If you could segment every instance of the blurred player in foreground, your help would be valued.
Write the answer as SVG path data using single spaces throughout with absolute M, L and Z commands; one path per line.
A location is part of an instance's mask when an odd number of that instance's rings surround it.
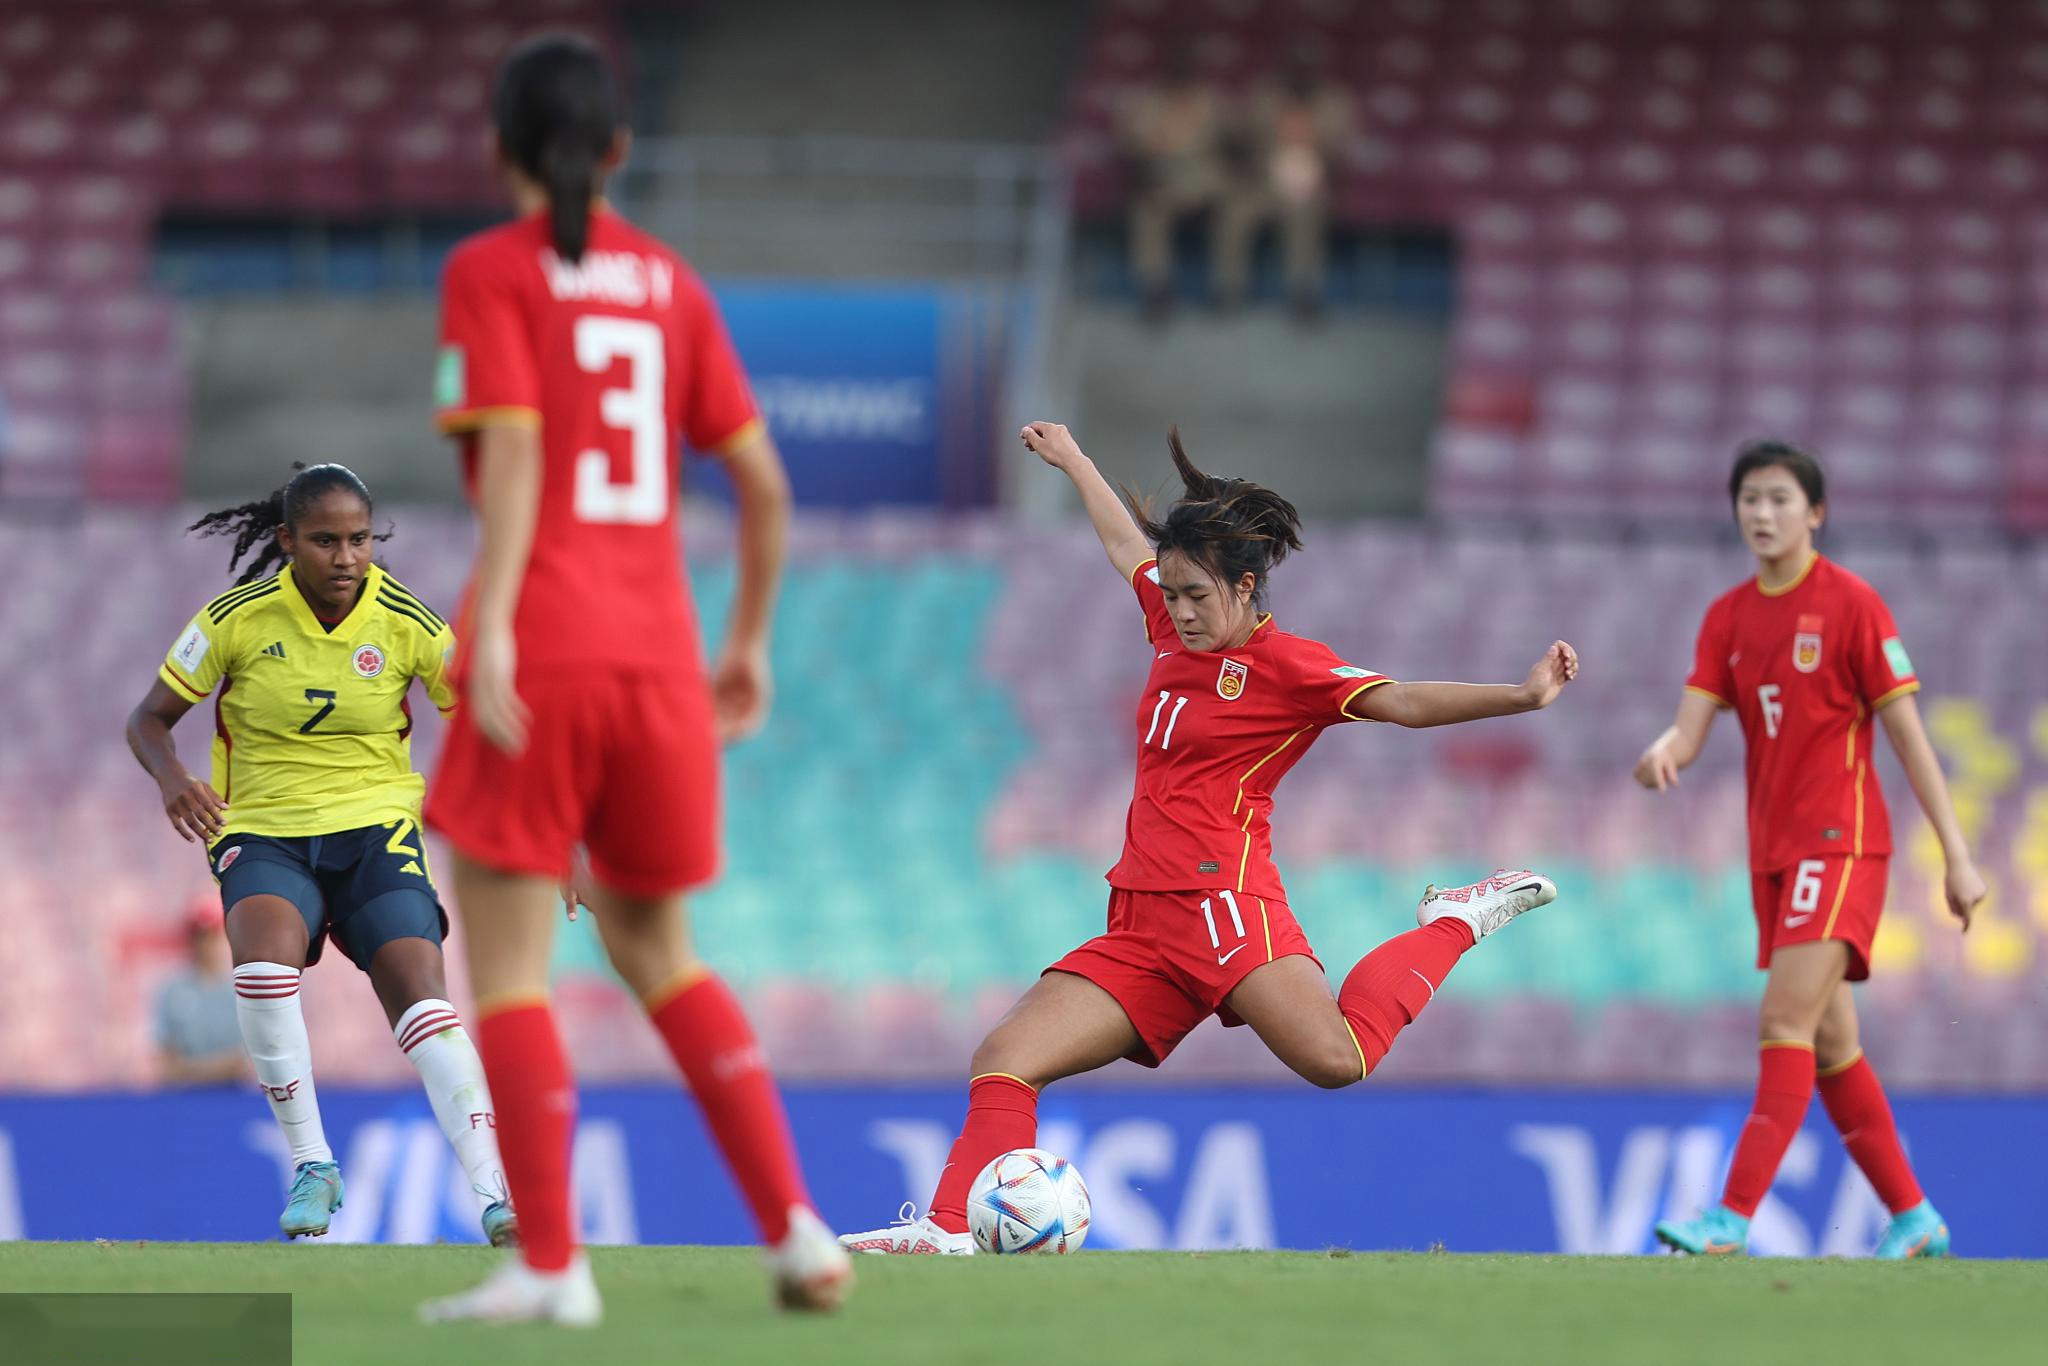
M 582 889 L 613 966 L 638 996 L 681 1070 L 761 1229 L 780 1302 L 805 1310 L 836 1307 L 851 1280 L 851 1264 L 811 1206 L 775 1083 L 736 997 L 693 953 L 682 896 L 716 872 L 720 742 L 756 729 L 769 707 L 769 630 L 789 512 L 788 482 L 708 290 L 675 253 L 625 222 L 597 196 L 628 150 L 613 83 L 597 50 L 575 39 L 539 38 L 518 49 L 501 70 L 494 99 L 498 158 L 520 217 L 458 245 L 444 272 L 439 427 L 458 438 L 482 535 L 463 611 L 462 708 L 450 730 L 428 803 L 427 820 L 452 843 L 483 1057 L 499 1106 L 500 1139 L 523 1222 L 522 1251 L 475 1290 L 426 1306 L 427 1318 L 598 1323 L 603 1307 L 573 1227 L 569 1185 L 576 1094 L 546 990 L 554 915 L 578 845 L 588 850 L 590 880 Z M 680 440 L 720 458 L 738 496 L 740 567 L 729 635 L 707 677 L 681 563 L 676 516 Z
M 1578 672 L 1571 646 L 1553 642 L 1519 686 L 1398 682 L 1346 662 L 1321 643 L 1282 631 L 1262 609 L 1272 568 L 1300 545 L 1297 511 L 1276 493 L 1246 481 L 1212 477 L 1194 467 L 1173 431 L 1169 444 L 1185 493 L 1159 520 L 1134 517 L 1061 425 L 1034 422 L 1020 433 L 1027 446 L 1074 481 L 1113 567 L 1135 591 L 1154 658 L 1136 713 L 1137 770 L 1122 859 L 1111 872 L 1107 931 L 1051 965 L 972 1056 L 968 1114 L 926 1215 L 841 1240 L 870 1254 L 972 1253 L 965 1203 L 972 1181 L 996 1155 L 1035 1144 L 1037 1096 L 1047 1084 L 1127 1058 L 1154 1068 L 1206 1017 L 1250 1025 L 1272 1052 L 1309 1082 L 1334 1090 L 1363 1080 L 1433 997 L 1463 953 L 1521 913 L 1555 899 L 1553 883 L 1534 872 L 1501 872 L 1471 887 L 1427 890 L 1416 915 L 1421 927 L 1383 944 L 1351 969 L 1336 997 L 1291 910 L 1271 853 L 1270 815 L 1276 784 L 1327 727 L 1364 719 L 1425 728 L 1545 708 Z
M 1827 513 L 1822 470 L 1810 454 L 1780 442 L 1760 442 L 1740 452 L 1728 485 L 1738 525 L 1759 566 L 1757 576 L 1722 595 L 1707 611 L 1675 722 L 1644 751 L 1633 773 L 1644 787 L 1663 792 L 1698 756 L 1719 710 L 1734 709 L 1745 740 L 1753 906 L 1759 933 L 1758 968 L 1769 972 L 1760 1013 L 1760 1076 L 1753 1109 L 1735 1148 L 1721 1203 L 1698 1218 L 1657 1224 L 1661 1242 L 1695 1255 L 1740 1253 L 1747 1247 L 1750 1218 L 1767 1192 L 1816 1088 L 1847 1149 L 1894 1216 L 1875 1254 L 1883 1258 L 1939 1257 L 1949 1252 L 1949 1230 L 1922 1191 L 1899 1141 L 1887 1097 L 1861 1047 L 1851 982 L 1868 978 L 1872 945 L 1887 893 L 1891 826 L 1873 762 L 1873 714 L 1882 723 L 1945 853 L 1947 906 L 1964 928 L 1985 894 L 1913 698 L 1920 685 L 1886 604 L 1866 582 L 1818 554 L 1813 540 Z
M 418 825 L 424 783 L 410 763 L 408 690 L 416 678 L 444 712 L 455 705 L 444 671 L 454 637 L 442 619 L 373 561 L 372 502 L 363 481 L 342 465 L 306 467 L 266 499 L 208 514 L 192 530 L 236 537 L 230 568 L 261 547 L 234 587 L 195 615 L 126 725 L 130 748 L 159 786 L 167 815 L 182 838 L 206 844 L 225 907 L 238 1021 L 255 1073 L 288 1146 L 296 1174 L 279 1225 L 288 1237 L 325 1234 L 343 1199 L 343 1179 L 323 1130 L 299 992 L 302 970 L 318 960 L 329 935 L 370 979 L 402 1050 L 419 1071 L 435 1114 L 468 1175 L 491 1243 L 513 1245 L 518 1234 L 495 1141 L 491 1100 L 477 1053 L 448 999 L 441 945 L 448 924 L 427 868 Z M 189 774 L 176 753 L 171 727 L 218 688 L 211 783 Z

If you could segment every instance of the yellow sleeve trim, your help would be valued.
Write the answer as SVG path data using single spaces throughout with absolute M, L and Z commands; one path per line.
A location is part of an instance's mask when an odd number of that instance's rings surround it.
M 1790 1048 L 1801 1049 L 1811 1052 L 1815 1049 L 1811 1042 L 1800 1040 L 1768 1039 L 1761 1042 L 1760 1047 L 1764 1049 Z
M 449 411 L 437 416 L 437 428 L 444 434 L 462 434 L 493 427 L 505 427 L 538 431 L 542 424 L 542 416 L 539 410 L 530 407 L 510 405 Z
M 1366 1059 L 1366 1055 L 1355 1029 L 1347 1019 L 1346 1027 L 1358 1052 L 1361 1065 L 1361 1082 L 1370 1076 L 1370 1066 Z
M 1136 590 L 1138 575 L 1147 567 L 1158 563 L 1156 555 L 1146 558 L 1133 567 L 1128 576 L 1131 586 Z
M 729 455 L 766 433 L 765 422 L 758 416 L 748 420 L 729 435 L 707 447 L 711 452 L 720 455 Z
M 1882 695 L 1869 705 L 1873 712 L 1881 709 L 1889 703 L 1903 696 L 1916 692 L 1920 689 L 1920 684 L 1916 679 L 1901 685 Z
M 1360 695 L 1376 687 L 1395 682 L 1392 678 L 1382 677 L 1365 683 L 1346 696 L 1340 704 L 1339 713 L 1349 719 L 1360 721 L 1371 721 L 1373 718 L 1352 715 L 1348 709 L 1351 703 Z
M 1728 700 L 1709 690 L 1692 685 L 1686 685 L 1682 691 L 1710 700 L 1722 709 L 1729 709 L 1733 706 Z
M 189 701 L 195 704 L 205 701 L 207 694 L 179 675 L 167 662 L 160 667 L 159 676 Z

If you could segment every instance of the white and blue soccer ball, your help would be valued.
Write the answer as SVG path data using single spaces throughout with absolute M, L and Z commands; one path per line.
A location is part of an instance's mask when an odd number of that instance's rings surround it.
M 1092 1215 L 1091 1200 L 1078 1169 L 1066 1159 L 1041 1149 L 1025 1148 L 1003 1153 L 987 1165 L 973 1183 L 966 1205 L 970 1231 L 979 1252 L 1000 1254 L 1077 1252 L 1083 1245 Z

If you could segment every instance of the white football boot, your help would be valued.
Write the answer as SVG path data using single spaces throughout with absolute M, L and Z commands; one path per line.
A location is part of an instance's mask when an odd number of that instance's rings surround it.
M 905 1202 L 891 1227 L 861 1233 L 844 1235 L 838 1240 L 843 1247 L 854 1252 L 877 1255 L 973 1255 L 976 1250 L 971 1233 L 953 1233 L 940 1228 L 927 1216 L 917 1216 L 914 1203 Z
M 535 1271 L 516 1255 L 502 1263 L 489 1277 L 471 1290 L 421 1305 L 420 1315 L 424 1322 L 550 1323 L 568 1327 L 594 1327 L 602 1321 L 603 1306 L 586 1257 L 579 1253 L 563 1271 L 551 1273 Z
M 1433 884 L 1427 888 L 1417 910 L 1418 925 L 1426 926 L 1446 917 L 1458 918 L 1471 928 L 1475 942 L 1496 931 L 1522 913 L 1557 899 L 1556 885 L 1547 877 L 1525 870 L 1496 870 L 1492 876 L 1467 886 L 1441 890 Z
M 768 1250 L 766 1258 L 774 1283 L 778 1304 L 785 1309 L 819 1312 L 835 1311 L 844 1301 L 854 1281 L 851 1257 L 820 1218 L 808 1208 L 795 1207 L 790 1211 L 788 1231 L 780 1244 Z

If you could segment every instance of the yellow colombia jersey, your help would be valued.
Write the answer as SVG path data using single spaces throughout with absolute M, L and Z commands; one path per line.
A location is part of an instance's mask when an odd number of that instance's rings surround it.
M 370 567 L 355 607 L 330 633 L 314 615 L 287 567 L 274 576 L 224 593 L 200 611 L 166 657 L 159 676 L 195 705 L 219 687 L 211 783 L 229 805 L 228 832 L 278 836 L 324 835 L 419 816 L 425 782 L 412 768 L 408 739 L 412 724 L 406 696 L 415 677 L 445 715 L 456 703 L 445 673 L 455 637 L 444 621 L 378 566 Z

